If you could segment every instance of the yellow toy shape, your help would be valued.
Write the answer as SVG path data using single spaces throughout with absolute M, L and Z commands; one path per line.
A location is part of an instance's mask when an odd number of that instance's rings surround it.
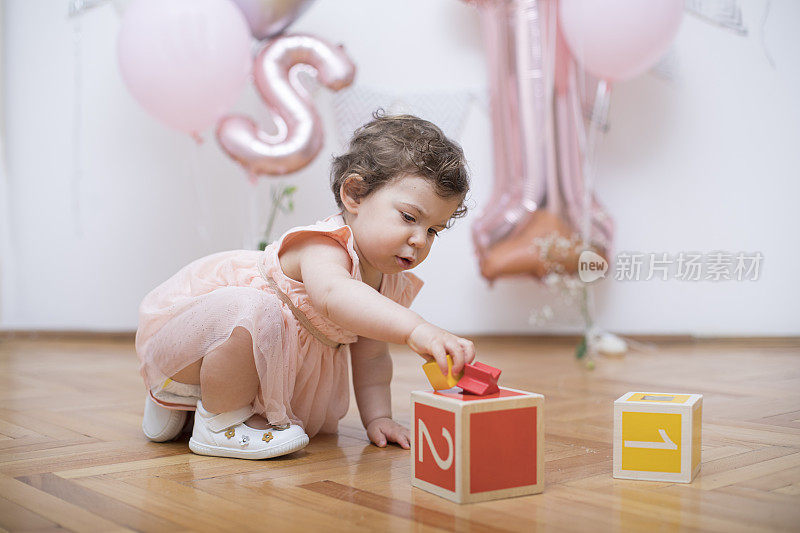
M 438 390 L 449 389 L 455 387 L 457 383 L 462 376 L 463 372 L 455 377 L 452 372 L 453 360 L 451 356 L 447 354 L 448 372 L 446 376 L 442 373 L 436 361 L 430 361 L 422 365 L 422 367 L 430 383 L 434 390 Z

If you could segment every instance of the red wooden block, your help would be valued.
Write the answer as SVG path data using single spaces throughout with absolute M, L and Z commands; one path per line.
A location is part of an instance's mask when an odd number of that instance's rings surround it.
M 501 370 L 479 362 L 472 364 L 466 364 L 464 368 L 464 376 L 458 381 L 457 386 L 470 393 L 481 396 L 498 392 L 498 379 L 501 373 Z
M 543 491 L 543 395 L 500 387 L 497 392 L 483 396 L 452 391 L 412 391 L 412 485 L 459 503 L 466 503 L 539 493 Z

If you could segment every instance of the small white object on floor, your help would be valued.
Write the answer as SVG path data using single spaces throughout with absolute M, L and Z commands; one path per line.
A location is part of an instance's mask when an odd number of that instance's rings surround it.
M 628 345 L 626 341 L 620 337 L 611 333 L 605 332 L 600 335 L 596 342 L 596 348 L 599 353 L 610 356 L 617 356 L 625 354 L 628 350 Z

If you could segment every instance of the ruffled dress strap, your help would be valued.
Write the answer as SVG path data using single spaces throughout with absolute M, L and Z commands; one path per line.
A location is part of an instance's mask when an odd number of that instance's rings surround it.
M 288 277 L 283 271 L 280 265 L 279 255 L 283 249 L 300 237 L 311 234 L 327 236 L 339 243 L 348 253 L 352 264 L 350 274 L 353 279 L 361 280 L 358 255 L 355 251 L 353 237 L 351 228 L 345 224 L 341 216 L 335 215 L 313 225 L 297 227 L 288 231 L 277 241 L 268 246 L 264 252 L 262 259 L 263 263 L 260 268 L 267 279 L 272 279 L 277 287 L 300 313 L 305 316 L 310 324 L 327 338 L 336 343 L 347 344 L 355 342 L 358 338 L 356 334 L 343 328 L 318 312 L 313 306 L 303 283 Z
M 313 325 L 307 317 L 296 307 L 288 296 L 278 287 L 276 282 L 266 272 L 262 262 L 258 264 L 262 276 L 281 301 L 287 306 L 295 317 L 306 329 L 309 333 L 323 344 L 336 349 L 340 348 L 344 344 L 332 340 L 327 337 Z

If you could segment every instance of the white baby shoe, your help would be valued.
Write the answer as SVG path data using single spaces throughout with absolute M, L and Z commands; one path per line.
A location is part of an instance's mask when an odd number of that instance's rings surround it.
M 187 418 L 188 412 L 184 410 L 168 409 L 158 404 L 148 395 L 146 400 L 142 422 L 142 428 L 143 432 L 148 439 L 154 442 L 163 442 L 171 440 L 179 436 Z
M 200 397 L 200 386 L 176 382 L 168 377 L 164 382 L 152 388 L 146 398 L 142 426 L 143 432 L 148 439 L 155 442 L 163 442 L 171 440 L 179 436 L 187 418 L 187 411 L 194 408 Z M 174 409 L 166 408 L 161 404 L 172 405 Z
M 253 414 L 251 405 L 237 410 L 218 414 L 211 414 L 203 408 L 202 403 L 198 400 L 195 415 L 193 432 L 189 442 L 189 447 L 194 453 L 202 455 L 248 459 L 263 459 L 287 454 L 304 448 L 309 443 L 309 438 L 301 427 L 293 424 L 262 430 L 251 428 L 243 423 Z

